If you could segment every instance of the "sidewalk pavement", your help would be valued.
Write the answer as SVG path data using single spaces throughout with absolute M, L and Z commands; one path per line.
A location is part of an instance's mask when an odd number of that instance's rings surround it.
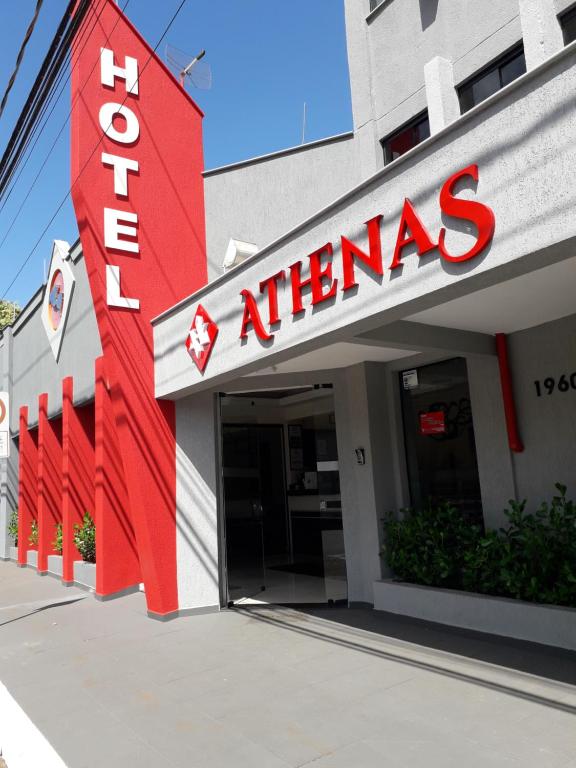
M 103 603 L 80 591 L 0 561 L 0 680 L 70 768 L 165 768 L 283 768 L 301 766 L 327 768 L 576 768 L 576 654 L 444 628 L 360 609 L 293 609 L 255 606 L 160 623 L 147 618 L 144 597 L 141 593 Z

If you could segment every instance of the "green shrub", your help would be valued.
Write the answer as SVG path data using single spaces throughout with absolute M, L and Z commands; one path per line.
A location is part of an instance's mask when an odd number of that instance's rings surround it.
M 505 511 L 510 524 L 492 537 L 494 544 L 493 550 L 494 572 L 489 575 L 485 563 L 469 559 L 464 575 L 465 585 L 470 583 L 470 570 L 474 569 L 480 591 L 504 595 L 527 601 L 576 606 L 576 505 L 566 498 L 566 487 L 557 483 L 558 495 L 554 496 L 551 502 L 543 502 L 534 514 L 526 512 L 526 502 L 509 501 L 509 509 Z
M 430 505 L 426 510 L 417 511 L 408 509 L 402 510 L 400 519 L 395 519 L 390 515 L 385 522 L 385 543 L 384 552 L 389 566 L 399 579 L 424 585 L 457 588 L 461 587 L 465 553 L 479 536 L 480 530 L 466 521 L 461 512 L 446 502 L 436 506 Z
M 63 550 L 63 527 L 62 523 L 57 523 L 56 530 L 56 535 L 54 541 L 52 542 L 52 546 L 55 553 L 61 555 Z
M 85 562 L 96 563 L 95 524 L 90 514 L 87 511 L 84 515 L 82 524 L 75 524 L 74 529 L 74 543 L 80 554 Z
M 28 539 L 30 546 L 34 547 L 38 546 L 38 539 L 39 535 L 38 528 L 38 523 L 34 518 L 31 523 L 30 534 Z
M 9 535 L 13 541 L 14 546 L 18 546 L 18 510 L 16 509 L 12 511 L 9 519 L 8 530 Z
M 423 511 L 405 511 L 401 520 L 389 516 L 385 521 L 385 554 L 388 564 L 398 579 L 423 585 L 454 588 L 535 602 L 576 607 L 576 504 L 566 498 L 566 487 L 557 483 L 558 494 L 549 502 L 543 502 L 534 514 L 526 511 L 526 502 L 510 501 L 505 513 L 509 524 L 498 531 L 482 532 L 480 528 L 468 524 L 460 513 L 447 503 Z

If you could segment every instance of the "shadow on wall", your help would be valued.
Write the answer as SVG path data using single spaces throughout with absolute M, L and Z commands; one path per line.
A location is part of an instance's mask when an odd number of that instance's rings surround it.
M 439 0 L 419 0 L 422 29 L 424 31 L 435 21 L 437 13 Z

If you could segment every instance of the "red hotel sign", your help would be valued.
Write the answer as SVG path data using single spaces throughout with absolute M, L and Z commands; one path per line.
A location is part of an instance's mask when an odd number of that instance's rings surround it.
M 145 585 L 149 610 L 162 615 L 178 609 L 177 555 L 175 403 L 155 399 L 152 318 L 207 283 L 202 146 L 202 114 L 112 0 L 93 0 L 72 47 L 72 195 L 102 346 L 106 382 L 114 415 L 114 436 L 107 448 L 121 446 L 118 470 L 128 498 L 127 509 L 119 510 L 112 523 L 122 520 L 122 530 L 133 528 L 139 565 Z M 134 557 L 133 547 L 124 548 L 111 534 L 101 538 L 102 545 L 115 547 L 118 560 Z M 109 508 L 101 513 L 111 520 Z
M 290 284 L 292 300 L 292 316 L 305 311 L 304 300 L 305 291 L 310 293 L 312 307 L 336 297 L 338 290 L 346 292 L 356 287 L 355 264 L 361 261 L 376 277 L 384 274 L 383 253 L 380 230 L 382 215 L 377 215 L 366 223 L 368 239 L 368 252 L 364 251 L 345 237 L 341 237 L 342 280 L 333 277 L 333 264 L 334 248 L 332 243 L 328 242 L 307 256 L 309 275 L 303 278 L 303 260 L 299 261 L 259 282 L 259 292 L 268 298 L 268 316 L 263 320 L 253 291 L 246 289 L 241 290 L 244 306 L 240 334 L 240 338 L 246 338 L 251 327 L 260 340 L 269 340 L 274 337 L 273 328 L 280 320 L 278 305 L 278 291 L 280 286 Z M 437 248 L 442 259 L 451 263 L 468 261 L 481 253 L 492 242 L 495 226 L 494 213 L 488 206 L 475 200 L 456 198 L 454 190 L 459 181 L 467 177 L 477 182 L 479 177 L 477 165 L 470 165 L 453 175 L 443 184 L 439 197 L 439 206 L 443 214 L 472 223 L 477 229 L 476 243 L 464 254 L 449 253 L 445 242 L 446 230 L 442 227 L 436 240 L 431 237 L 410 199 L 405 199 L 400 219 L 394 250 L 388 269 L 395 270 L 401 267 L 404 248 L 414 243 L 419 257 Z

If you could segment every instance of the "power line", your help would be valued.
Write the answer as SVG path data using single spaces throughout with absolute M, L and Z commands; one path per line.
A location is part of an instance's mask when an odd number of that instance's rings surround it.
M 76 184 L 96 151 L 102 142 L 104 136 L 112 125 L 112 120 L 100 137 L 78 174 L 76 178 L 60 202 L 51 218 L 46 225 L 30 251 L 20 266 L 13 279 L 4 292 L 0 300 L 4 300 L 7 294 L 13 286 L 41 242 L 44 236 L 67 200 Z M 140 72 L 138 78 L 140 80 L 149 63 L 166 36 L 187 1 L 188 0 L 182 0 L 177 8 L 145 63 Z M 127 93 L 122 102 L 121 106 L 123 106 L 127 99 L 129 94 Z
M 1 102 L 0 105 L 0 117 L 1 117 L 8 99 L 9 94 L 15 82 L 20 66 L 23 59 L 27 44 L 34 30 L 43 2 L 43 0 L 37 0 L 34 15 L 29 25 L 18 53 L 14 70 L 10 78 Z
M 69 44 L 83 20 L 90 5 L 91 0 L 80 0 L 73 17 L 71 15 L 77 0 L 71 0 L 62 19 L 25 104 L 0 162 L 0 198 L 4 194 L 4 190 L 12 177 L 17 163 L 22 155 L 24 148 L 44 104 L 67 55 Z
M 14 190 L 16 185 L 29 161 L 33 151 L 45 129 L 49 119 L 53 113 L 59 99 L 70 77 L 70 72 L 58 93 L 55 100 L 53 100 L 54 94 L 60 84 L 65 73 L 65 69 L 66 59 L 65 59 L 58 75 L 57 79 L 49 93 L 40 113 L 25 143 L 20 157 L 15 164 L 6 180 L 6 184 L 4 191 L 9 184 L 11 184 L 10 188 L 6 194 L 0 194 L 0 200 L 5 197 L 0 207 L 0 213 L 1 213 Z M 104 7 L 106 0 L 102 0 L 102 6 L 91 30 L 93 30 Z M 81 37 L 78 41 L 74 41 L 73 47 L 78 48 Z M 19 167 L 20 171 L 12 183 L 12 180 Z M 47 115 L 46 114 L 52 100 L 53 104 Z M 83 29 L 83 35 L 86 36 L 86 29 Z M 22 165 L 22 157 L 26 157 Z M 30 148 L 30 143 L 34 140 Z
M 59 130 L 27 192 L 13 218 L 0 243 L 0 250 L 14 226 L 48 161 L 70 118 L 79 95 L 77 95 L 69 111 L 67 116 Z M 1 213 L 17 183 L 30 157 L 33 150 L 45 129 L 47 122 L 55 107 L 63 91 L 71 76 L 71 71 L 70 71 L 61 89 L 55 102 L 31 148 L 30 152 L 13 184 L 0 208 Z M 97 17 L 92 27 L 94 29 L 103 10 L 106 4 L 106 0 L 104 0 Z M 112 29 L 108 34 L 106 38 L 106 44 L 116 27 L 120 20 L 119 16 Z M 87 82 L 100 60 L 99 57 L 95 62 L 91 70 L 86 79 Z M 124 12 L 131 0 L 127 0 L 122 9 Z M 81 53 L 87 42 L 86 40 L 79 53 Z M 80 47 L 78 43 L 76 50 Z

